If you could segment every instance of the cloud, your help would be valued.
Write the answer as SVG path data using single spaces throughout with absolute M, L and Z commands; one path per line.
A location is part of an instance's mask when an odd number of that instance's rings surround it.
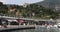
M 0 0 L 0 2 L 3 2 L 5 4 L 16 4 L 21 5 L 25 3 L 25 2 L 29 3 L 33 3 L 43 1 L 41 0 Z
M 0 0 L 0 2 L 5 2 L 2 0 Z
M 34 3 L 39 2 L 44 0 L 29 0 L 29 3 Z

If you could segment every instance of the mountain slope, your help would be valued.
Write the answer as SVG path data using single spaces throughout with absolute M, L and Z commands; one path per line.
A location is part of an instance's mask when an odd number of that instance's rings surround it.
M 44 1 L 36 3 L 36 4 L 40 5 L 49 6 L 53 6 L 60 5 L 60 0 L 44 0 Z
M 60 0 L 44 0 L 44 1 L 36 3 L 35 4 L 41 5 L 45 7 L 56 9 L 57 9 L 58 12 L 60 9 Z

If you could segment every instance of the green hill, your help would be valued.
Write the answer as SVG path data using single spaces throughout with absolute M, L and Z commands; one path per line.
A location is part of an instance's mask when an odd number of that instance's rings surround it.
M 43 2 L 40 2 L 40 4 L 38 5 L 37 4 L 29 4 L 29 5 L 27 5 L 26 7 L 20 6 L 19 5 L 11 5 L 11 4 L 8 4 L 6 5 L 6 4 L 4 4 L 2 2 L 0 2 L 0 13 L 5 14 L 10 16 L 17 16 L 17 17 L 21 17 L 22 16 L 22 17 L 28 17 L 29 18 L 30 17 L 30 18 L 44 18 L 44 19 L 50 19 L 51 18 L 55 19 L 59 17 L 59 14 L 52 9 L 50 8 L 43 7 L 46 6 L 44 4 L 42 5 L 42 3 L 44 3 L 44 1 Z M 10 12 L 8 8 L 10 8 L 13 9 L 14 11 L 11 12 L 11 11 Z M 16 10 L 14 10 L 15 8 Z M 48 3 L 46 2 L 46 3 Z M 45 0 L 46 1 L 46 0 Z M 41 4 L 41 5 L 40 4 Z M 46 4 L 47 5 L 47 4 Z M 43 5 L 44 5 L 44 6 Z M 18 12 L 17 12 L 18 11 Z M 17 13 L 17 14 L 16 14 Z M 18 16 L 17 15 L 18 15 Z
M 41 2 L 38 2 L 35 4 L 42 5 L 45 7 L 54 8 L 57 6 L 60 7 L 60 0 L 45 0 Z

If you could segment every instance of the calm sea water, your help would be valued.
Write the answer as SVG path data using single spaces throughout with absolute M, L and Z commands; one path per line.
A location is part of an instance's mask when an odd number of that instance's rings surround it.
M 60 32 L 60 30 L 58 28 L 52 27 L 47 29 L 46 27 L 36 27 L 36 29 L 32 29 L 20 30 L 10 31 L 13 32 Z

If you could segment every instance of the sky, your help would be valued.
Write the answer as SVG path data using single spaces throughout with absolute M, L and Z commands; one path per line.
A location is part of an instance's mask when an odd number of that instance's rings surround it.
M 22 5 L 25 3 L 30 3 L 28 4 L 33 3 L 39 2 L 44 0 L 0 0 L 0 2 L 3 2 L 3 4 L 11 4 Z

